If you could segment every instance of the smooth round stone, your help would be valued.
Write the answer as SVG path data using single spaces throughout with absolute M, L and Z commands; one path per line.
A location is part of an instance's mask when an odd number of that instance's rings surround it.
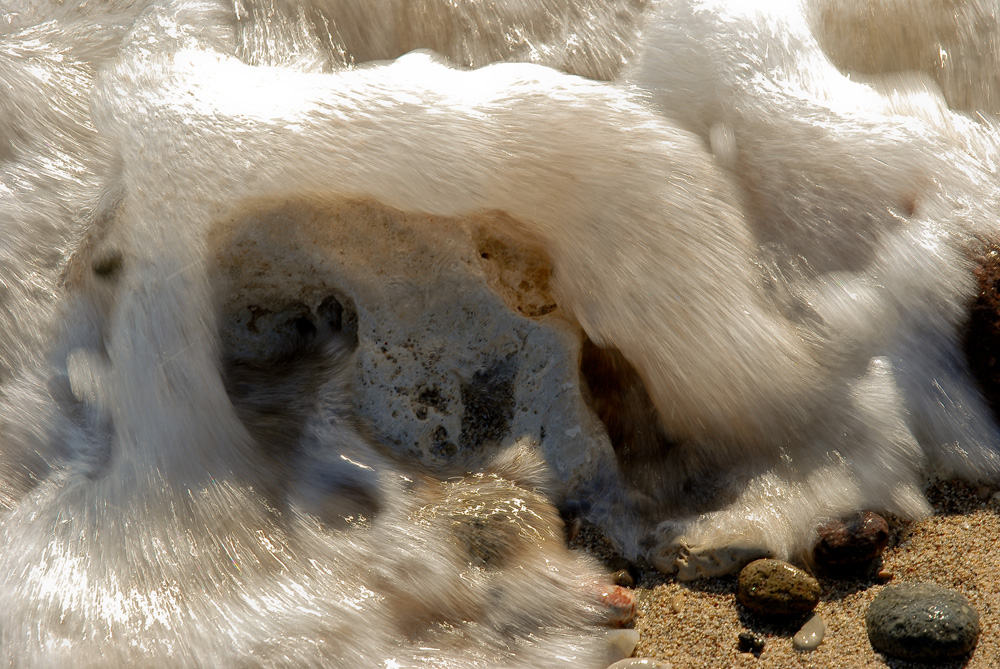
M 978 640 L 981 631 L 979 615 L 967 598 L 954 590 L 931 584 L 902 584 L 886 587 L 872 602 L 866 615 L 866 623 L 869 639 L 875 650 L 895 658 L 922 661 L 939 661 L 962 657 L 972 651 Z
M 629 658 L 634 651 L 640 639 L 639 633 L 633 629 L 617 629 L 606 631 L 606 637 L 609 647 L 608 662 L 614 662 L 625 658 Z
M 822 618 L 815 612 L 804 624 L 793 637 L 792 642 L 793 648 L 802 651 L 810 651 L 816 649 L 822 642 L 825 632 L 825 624 Z
M 888 542 L 889 530 L 887 521 L 881 515 L 871 512 L 864 512 L 849 518 L 830 522 L 818 528 L 819 539 L 814 548 L 814 556 L 817 566 L 830 571 L 859 570 L 870 566 L 881 554 Z
M 779 560 L 771 559 L 762 559 L 750 563 L 741 571 L 738 579 L 737 596 L 739 600 L 746 608 L 755 613 L 766 616 L 789 616 L 805 614 L 813 610 L 818 603 L 821 590 L 817 580 L 799 568 Z
M 610 669 L 672 669 L 673 664 L 651 658 L 627 658 L 614 663 L 607 668 Z

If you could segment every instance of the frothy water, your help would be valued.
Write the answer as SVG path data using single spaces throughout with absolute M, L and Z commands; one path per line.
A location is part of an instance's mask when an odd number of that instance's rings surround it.
M 4 550 L 0 554 L 0 652 L 11 666 L 129 666 L 600 667 L 607 663 L 599 595 L 606 579 L 591 559 L 567 550 L 557 504 L 595 521 L 626 552 L 686 578 L 730 572 L 749 554 L 802 556 L 819 521 L 864 508 L 917 516 L 929 510 L 921 489 L 928 472 L 995 482 L 1000 475 L 996 428 L 957 345 L 973 288 L 970 255 L 996 233 L 996 18 L 979 5 L 949 19 L 930 3 L 879 5 L 913 25 L 911 51 L 892 50 L 893 30 L 876 35 L 849 0 L 783 3 L 524 1 L 489 3 L 245 0 L 238 2 L 13 3 L 0 10 L 0 496 Z

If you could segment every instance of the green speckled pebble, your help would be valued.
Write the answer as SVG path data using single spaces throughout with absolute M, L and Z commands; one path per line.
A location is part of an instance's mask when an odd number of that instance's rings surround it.
M 805 614 L 814 609 L 819 600 L 821 590 L 817 580 L 799 568 L 779 560 L 771 559 L 761 559 L 750 563 L 739 574 L 737 594 L 739 601 L 748 609 L 757 614 L 768 616 L 788 616 Z
M 875 650 L 896 658 L 929 662 L 959 658 L 972 651 L 978 640 L 980 632 L 980 616 L 967 598 L 954 590 L 931 584 L 903 584 L 886 587 L 872 602 L 866 615 L 866 622 L 869 639 Z

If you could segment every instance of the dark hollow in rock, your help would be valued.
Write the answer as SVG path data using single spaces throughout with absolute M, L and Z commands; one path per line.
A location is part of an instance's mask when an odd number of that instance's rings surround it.
M 341 302 L 335 296 L 327 296 L 316 309 L 316 314 L 320 318 L 333 330 L 342 330 L 344 319 L 344 308 Z
M 737 585 L 737 597 L 741 604 L 754 613 L 765 616 L 793 616 L 805 614 L 813 610 L 818 603 L 821 590 L 817 580 L 802 570 L 792 565 L 776 559 L 762 559 L 749 563 L 740 573 Z
M 91 267 L 94 274 L 103 279 L 111 279 L 120 271 L 123 265 L 123 256 L 121 252 L 117 250 L 112 250 L 94 260 Z
M 486 371 L 477 372 L 470 381 L 462 386 L 461 391 L 463 410 L 460 439 L 463 448 L 478 448 L 484 444 L 500 442 L 508 433 L 514 412 L 514 393 L 513 389 L 514 365 L 507 360 L 496 364 Z
M 875 650 L 895 658 L 925 662 L 936 662 L 959 658 L 968 654 L 974 649 L 981 631 L 979 615 L 967 598 L 958 592 L 933 584 L 902 584 L 887 587 L 874 599 L 866 614 L 866 626 L 870 642 Z
M 889 528 L 886 519 L 874 512 L 864 512 L 848 518 L 829 522 L 818 528 L 819 539 L 814 548 L 814 558 L 817 566 L 828 572 L 849 572 L 862 571 L 870 568 L 879 557 L 887 545 L 889 534 Z
M 438 425 L 432 434 L 432 443 L 430 447 L 431 454 L 442 459 L 451 459 L 457 454 L 459 449 L 453 441 L 449 440 L 449 434 L 447 430 L 444 426 Z

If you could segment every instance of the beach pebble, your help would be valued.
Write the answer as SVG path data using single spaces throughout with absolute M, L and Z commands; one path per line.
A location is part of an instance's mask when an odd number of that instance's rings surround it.
M 627 658 L 614 663 L 607 668 L 610 669 L 672 669 L 673 665 L 671 663 L 651 658 Z
M 600 600 L 604 606 L 607 624 L 614 626 L 621 626 L 626 624 L 634 618 L 637 608 L 635 596 L 631 590 L 616 585 L 612 585 L 601 589 Z
M 861 570 L 869 566 L 878 559 L 888 542 L 889 530 L 887 521 L 881 515 L 871 512 L 864 512 L 849 518 L 833 521 L 818 528 L 819 539 L 814 548 L 814 557 L 816 565 L 828 571 Z
M 635 650 L 640 638 L 639 633 L 633 629 L 617 629 L 606 631 L 606 637 L 609 647 L 608 662 L 615 662 L 624 658 L 629 658 Z
M 758 655 L 762 652 L 766 644 L 765 639 L 761 636 L 748 632 L 739 632 L 737 645 L 740 652 L 745 653 L 751 653 Z
M 737 596 L 739 600 L 746 608 L 755 613 L 767 616 L 787 616 L 804 614 L 814 609 L 820 598 L 820 587 L 817 580 L 799 568 L 779 560 L 771 559 L 763 559 L 752 562 L 741 571 L 738 579 Z
M 612 580 L 616 585 L 627 588 L 633 588 L 635 585 L 635 580 L 634 578 L 628 569 L 620 569 L 612 574 Z
M 866 622 L 869 639 L 875 650 L 895 658 L 925 661 L 940 661 L 964 656 L 976 646 L 980 632 L 980 617 L 967 598 L 954 590 L 931 584 L 904 584 L 886 587 L 871 604 L 866 615 Z
M 792 642 L 793 646 L 796 650 L 809 651 L 816 649 L 822 641 L 825 633 L 825 623 L 818 613 L 814 613 L 804 624 L 793 637 Z

